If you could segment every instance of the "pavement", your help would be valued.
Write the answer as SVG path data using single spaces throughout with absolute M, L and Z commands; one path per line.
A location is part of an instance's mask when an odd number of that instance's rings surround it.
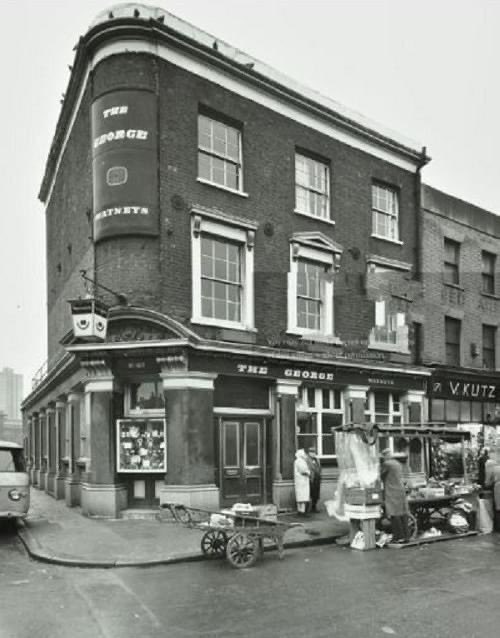
M 18 525 L 17 533 L 31 557 L 41 561 L 69 566 L 108 568 L 116 567 L 149 566 L 198 560 L 203 559 L 200 544 L 203 533 L 201 529 L 190 529 L 178 524 L 163 510 L 155 520 L 133 519 L 94 519 L 83 516 L 79 507 L 68 508 L 63 501 L 58 501 L 38 489 L 31 488 L 31 503 L 28 517 Z M 287 531 L 284 538 L 286 548 L 334 543 L 337 538 L 344 537 L 349 531 L 348 525 L 329 517 L 325 510 L 305 518 L 298 518 L 296 514 L 280 514 L 278 519 L 288 522 L 302 524 Z M 266 542 L 266 549 L 272 549 L 274 544 Z

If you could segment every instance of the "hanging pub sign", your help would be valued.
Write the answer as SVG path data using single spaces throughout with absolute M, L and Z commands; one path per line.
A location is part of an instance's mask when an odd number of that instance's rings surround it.
M 95 241 L 119 235 L 158 235 L 157 168 L 157 113 L 156 96 L 151 92 L 144 90 L 120 90 L 104 94 L 93 102 L 92 110 L 93 208 L 94 236 Z
M 72 318 L 73 322 L 73 332 L 75 337 L 87 340 L 102 340 L 106 339 L 108 315 L 108 307 L 96 298 L 85 298 L 70 300 Z

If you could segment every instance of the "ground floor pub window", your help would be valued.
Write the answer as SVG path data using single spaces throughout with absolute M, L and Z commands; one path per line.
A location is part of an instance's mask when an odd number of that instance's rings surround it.
M 341 390 L 303 386 L 300 393 L 300 402 L 297 408 L 297 445 L 299 449 L 304 448 L 315 447 L 320 457 L 335 457 L 335 440 L 330 428 L 343 424 L 344 411 L 343 398 Z
M 365 406 L 365 418 L 367 422 L 381 424 L 391 424 L 398 425 L 402 423 L 402 406 L 399 394 L 382 390 L 378 391 L 372 391 L 368 393 Z M 379 435 L 379 449 L 382 450 L 388 447 L 395 453 L 403 454 L 408 444 L 404 439 Z
M 149 419 L 144 419 L 121 419 L 117 421 L 117 444 L 118 472 L 128 472 L 132 473 L 143 472 L 166 472 L 166 419 L 153 418 Z

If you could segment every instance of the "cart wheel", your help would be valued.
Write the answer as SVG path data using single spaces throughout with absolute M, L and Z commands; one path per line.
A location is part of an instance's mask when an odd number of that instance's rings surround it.
M 252 566 L 257 560 L 259 553 L 259 547 L 258 540 L 251 536 L 241 533 L 237 533 L 230 538 L 227 544 L 226 553 L 227 558 L 233 567 L 238 568 L 246 568 Z
M 224 531 L 216 530 L 210 530 L 204 534 L 201 540 L 201 549 L 204 555 L 214 558 L 222 557 L 226 554 L 227 536 Z
M 417 520 L 413 514 L 409 513 L 407 516 L 407 524 L 409 536 L 410 540 L 414 540 L 417 538 L 418 530 Z

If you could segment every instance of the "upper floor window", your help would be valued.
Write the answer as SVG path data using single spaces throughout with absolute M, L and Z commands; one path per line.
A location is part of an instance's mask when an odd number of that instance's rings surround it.
M 459 366 L 460 364 L 461 325 L 461 321 L 451 317 L 445 317 L 445 349 L 446 363 L 449 365 Z
M 249 227 L 240 227 L 218 222 L 201 215 L 194 215 L 193 220 L 192 249 L 192 281 L 193 323 L 199 323 L 243 329 L 252 329 L 254 324 L 253 295 L 253 247 L 254 229 Z
M 296 211 L 324 219 L 330 219 L 329 192 L 329 169 L 328 165 L 324 163 L 303 155 L 296 153 L 295 157 Z
M 319 331 L 321 326 L 322 306 L 324 302 L 322 291 L 323 282 L 326 271 L 325 265 L 304 259 L 297 259 L 297 288 L 296 292 L 297 318 L 297 327 L 305 329 Z
M 405 313 L 392 310 L 386 300 L 379 300 L 375 302 L 375 324 L 371 330 L 369 336 L 369 347 L 379 349 L 398 351 L 407 353 L 409 346 L 409 329 L 406 323 L 406 318 Z
M 482 325 L 482 359 L 484 368 L 488 368 L 495 369 L 496 365 L 496 349 L 495 345 L 496 341 L 496 327 L 489 325 Z
M 204 180 L 233 190 L 242 191 L 242 165 L 241 132 L 237 128 L 203 114 L 199 114 L 198 119 L 198 177 Z
M 495 294 L 495 277 L 496 255 L 493 254 L 486 251 L 482 251 L 482 292 L 490 294 Z
M 323 341 L 325 337 L 334 338 L 334 273 L 342 250 L 321 233 L 312 233 L 315 237 L 310 237 L 311 233 L 294 234 L 291 244 L 291 254 L 290 271 L 288 275 L 288 332 L 304 336 L 308 335 Z
M 297 441 L 298 448 L 316 448 L 318 455 L 325 457 L 331 457 L 335 455 L 335 438 L 332 434 L 331 428 L 344 423 L 344 403 L 341 390 L 335 389 L 302 386 L 297 407 L 297 426 L 298 430 Z
M 237 322 L 241 321 L 242 287 L 241 245 L 224 239 L 207 236 L 202 236 L 201 241 L 201 313 L 203 317 L 207 317 Z
M 459 273 L 460 251 L 460 243 L 448 238 L 444 238 L 444 279 L 445 283 L 458 284 L 459 282 Z
M 372 234 L 378 237 L 395 241 L 399 241 L 399 213 L 398 194 L 395 189 L 377 184 L 372 184 Z

